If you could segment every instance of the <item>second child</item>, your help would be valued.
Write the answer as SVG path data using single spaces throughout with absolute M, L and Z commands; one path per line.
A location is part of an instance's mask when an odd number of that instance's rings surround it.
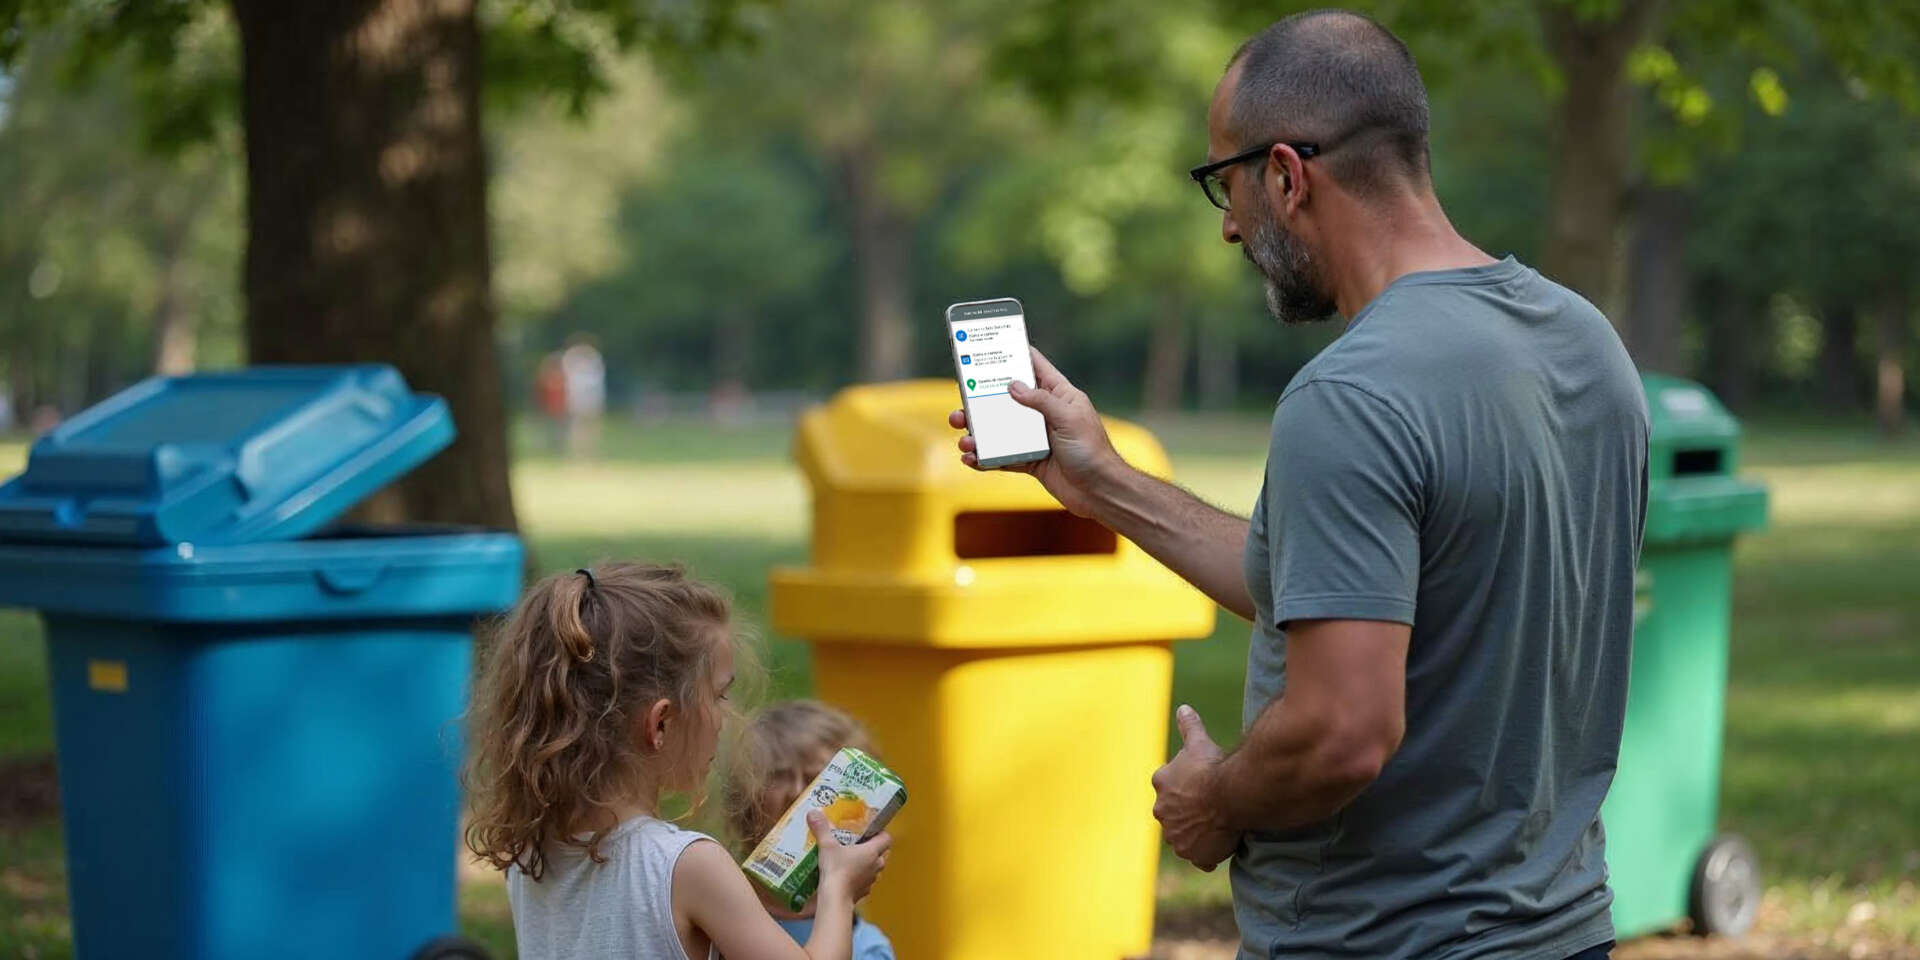
M 867 730 L 844 712 L 815 700 L 792 700 L 772 705 L 759 712 L 745 729 L 742 746 L 743 768 L 761 774 L 757 781 L 735 776 L 728 782 L 728 823 L 738 844 L 736 852 L 743 856 L 766 834 L 840 749 L 848 746 L 874 753 Z M 796 912 L 758 883 L 754 888 L 767 912 L 797 941 L 806 941 L 821 924 L 839 921 L 818 913 L 818 897 Z M 896 960 L 891 942 L 879 928 L 856 914 L 852 919 L 852 950 L 854 960 Z

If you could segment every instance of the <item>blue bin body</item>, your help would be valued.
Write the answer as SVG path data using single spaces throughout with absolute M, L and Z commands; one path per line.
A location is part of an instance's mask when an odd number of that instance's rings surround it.
M 381 529 L 330 528 L 296 541 L 146 544 L 147 532 L 110 546 L 86 515 L 87 498 L 34 515 L 33 499 L 58 501 L 43 478 L 20 502 L 24 536 L 0 509 L 0 602 L 42 611 L 50 666 L 76 956 L 236 960 L 259 958 L 407 958 L 424 943 L 454 931 L 461 736 L 475 619 L 510 607 L 520 585 L 523 549 L 511 534 L 443 528 Z M 420 406 L 393 409 L 417 429 Z M 285 524 L 304 533 L 315 528 L 310 515 Z M 352 499 L 337 496 L 325 509 L 342 511 Z M 351 433 L 330 429 L 313 447 Z M 72 537 L 47 536 L 64 525 L 77 531 Z M 272 380 L 271 370 L 243 374 Z

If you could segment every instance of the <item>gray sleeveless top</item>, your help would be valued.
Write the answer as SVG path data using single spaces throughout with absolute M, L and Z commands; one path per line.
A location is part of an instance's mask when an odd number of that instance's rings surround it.
M 689 960 L 674 926 L 671 897 L 673 872 L 680 856 L 691 843 L 711 837 L 650 817 L 638 817 L 619 824 L 600 843 L 605 863 L 595 863 L 577 848 L 564 848 L 552 854 L 542 880 L 535 882 L 515 867 L 508 869 L 507 884 L 519 956 L 524 960 L 582 960 L 617 957 L 638 960 Z

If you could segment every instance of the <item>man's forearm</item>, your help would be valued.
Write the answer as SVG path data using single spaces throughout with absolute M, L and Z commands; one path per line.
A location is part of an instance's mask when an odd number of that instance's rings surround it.
M 1134 543 L 1229 610 L 1246 619 L 1254 618 L 1253 604 L 1245 581 L 1243 558 L 1249 521 L 1215 508 L 1183 489 L 1120 463 L 1093 493 L 1096 519 Z
M 1240 747 L 1219 764 L 1213 797 L 1221 828 L 1236 831 L 1292 829 L 1331 816 L 1365 786 L 1327 775 L 1320 733 L 1295 712 L 1285 709 L 1283 698 L 1272 703 L 1257 720 Z

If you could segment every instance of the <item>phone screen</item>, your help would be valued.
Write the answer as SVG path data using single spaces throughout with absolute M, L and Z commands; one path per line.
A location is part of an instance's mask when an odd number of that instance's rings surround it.
M 1018 300 L 1006 299 L 956 304 L 948 308 L 949 343 L 953 348 L 959 382 L 980 466 L 989 467 L 1041 459 L 1049 452 L 1045 423 L 1041 413 L 1016 402 L 1008 393 L 1009 384 L 1016 379 L 1032 387 L 1035 379 L 1022 306 Z

